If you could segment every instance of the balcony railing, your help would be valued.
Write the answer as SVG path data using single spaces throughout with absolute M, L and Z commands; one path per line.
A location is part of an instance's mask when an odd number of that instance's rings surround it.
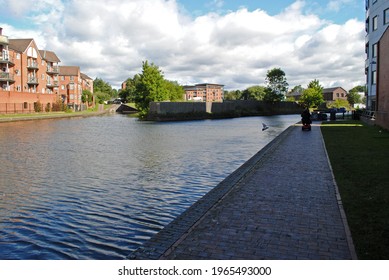
M 59 81 L 51 81 L 47 82 L 46 86 L 49 88 L 52 88 L 60 86 L 59 85 Z
M 59 67 L 57 66 L 51 66 L 53 67 L 48 66 L 46 72 L 49 74 L 59 74 Z
M 0 63 L 5 63 L 14 65 L 13 59 L 12 57 L 7 54 L 9 53 L 4 52 L 2 53 L 0 53 Z
M 14 75 L 9 73 L 1 72 L 0 75 L 0 81 L 12 82 L 16 81 L 14 79 Z
M 38 63 L 34 62 L 30 62 L 29 64 L 28 62 L 27 68 L 30 69 L 39 69 L 39 67 Z
M 31 78 L 28 78 L 27 84 L 34 85 L 40 84 L 39 83 L 38 78 L 34 77 L 29 77 Z
M 0 44 L 7 45 L 9 44 L 9 41 L 7 36 L 1 35 L 0 36 Z

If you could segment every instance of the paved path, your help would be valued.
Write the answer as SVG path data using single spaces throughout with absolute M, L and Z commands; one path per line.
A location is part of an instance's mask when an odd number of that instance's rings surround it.
M 327 155 L 319 126 L 313 126 L 311 131 L 301 131 L 301 127 L 297 126 L 288 129 L 237 171 L 215 188 L 215 194 L 207 194 L 203 200 L 210 201 L 208 205 L 196 204 L 142 247 L 131 255 L 130 259 L 255 259 L 355 259 L 355 253 Z

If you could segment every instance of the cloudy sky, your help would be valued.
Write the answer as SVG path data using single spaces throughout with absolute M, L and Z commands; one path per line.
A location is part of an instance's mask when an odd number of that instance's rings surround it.
M 108 82 L 115 88 L 119 88 L 121 83 L 129 77 L 141 72 L 142 61 L 147 60 L 159 66 L 167 79 L 177 81 L 181 84 L 210 83 L 224 83 L 226 90 L 243 89 L 253 85 L 264 85 L 267 70 L 277 67 L 285 71 L 290 88 L 296 85 L 306 86 L 312 79 L 318 79 L 324 87 L 341 86 L 348 90 L 365 82 L 364 69 L 365 54 L 364 49 L 364 0 L 314 0 L 310 1 L 294 0 L 248 0 L 244 1 L 230 0 L 40 0 L 0 0 L 0 26 L 9 38 L 34 38 L 39 48 L 54 51 L 61 60 L 61 65 L 77 65 L 81 67 L 81 71 L 93 78 L 99 77 Z

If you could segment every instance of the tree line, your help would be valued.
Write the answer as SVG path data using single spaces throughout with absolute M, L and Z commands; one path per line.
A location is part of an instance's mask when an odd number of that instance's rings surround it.
M 149 103 L 155 101 L 183 101 L 185 93 L 183 86 L 179 85 L 178 82 L 165 79 L 162 71 L 153 63 L 149 63 L 147 60 L 142 62 L 142 72 L 126 80 L 126 85 L 125 89 L 118 91 L 114 89 L 110 85 L 99 78 L 94 79 L 94 91 L 96 98 L 99 103 L 103 103 L 104 101 L 119 97 L 125 102 L 134 103 L 138 110 L 141 118 L 147 116 L 149 109 Z M 300 97 L 297 101 L 305 107 L 312 108 L 317 108 L 324 102 L 323 91 L 323 87 L 317 79 L 312 80 L 305 89 L 300 84 L 289 91 L 285 72 L 280 68 L 274 68 L 267 71 L 265 82 L 265 86 L 258 85 L 252 86 L 242 91 L 238 90 L 224 91 L 224 100 L 255 100 L 268 102 L 291 101 L 295 101 L 293 97 L 287 97 L 287 92 L 298 92 Z M 363 102 L 358 92 L 365 92 L 365 86 L 357 86 L 350 90 L 347 96 L 347 101 L 343 100 L 336 101 L 332 106 L 339 107 L 348 107 L 357 103 Z M 92 98 L 92 94 L 87 91 L 83 91 L 83 102 L 91 102 Z

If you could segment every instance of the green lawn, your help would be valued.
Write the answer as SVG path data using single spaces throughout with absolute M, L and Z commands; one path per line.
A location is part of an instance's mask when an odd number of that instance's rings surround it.
M 341 196 L 357 253 L 359 259 L 389 259 L 389 132 L 374 126 L 368 126 L 358 121 L 340 121 L 336 122 L 323 123 L 321 128 L 331 163 Z

